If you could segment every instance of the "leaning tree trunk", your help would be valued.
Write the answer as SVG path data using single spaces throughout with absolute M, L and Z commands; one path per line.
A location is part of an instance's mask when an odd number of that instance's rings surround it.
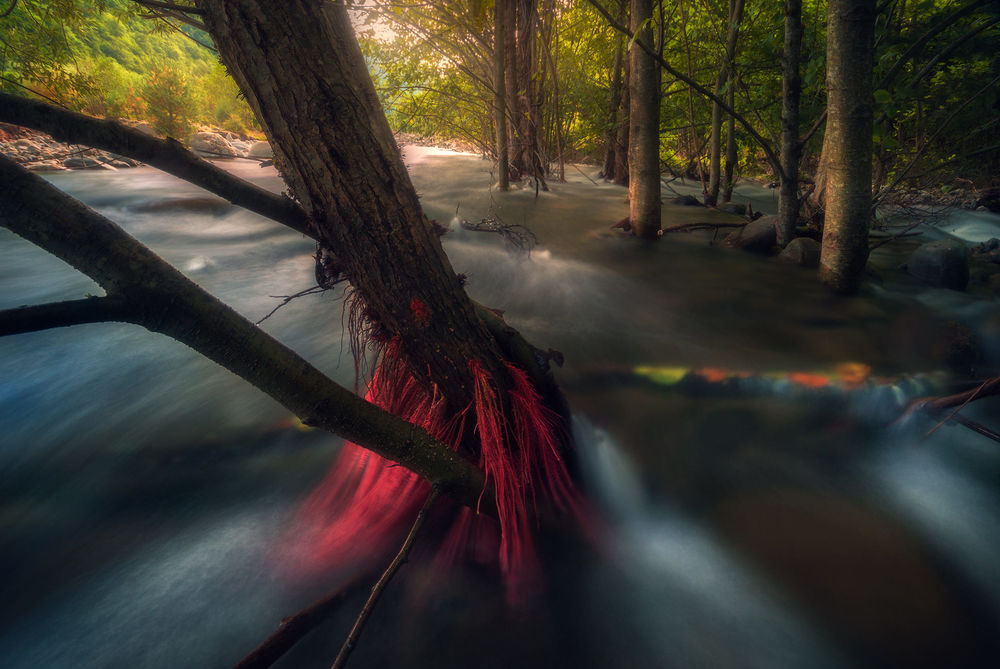
M 497 149 L 497 169 L 499 176 L 498 188 L 502 191 L 509 191 L 509 162 L 506 114 L 505 54 L 506 24 L 506 13 L 507 8 L 505 0 L 496 0 L 494 10 L 494 107 L 495 129 Z
M 828 0 L 827 66 L 828 114 L 826 142 L 826 210 L 820 268 L 820 280 L 837 292 L 851 294 L 857 291 L 868 254 L 867 235 L 871 219 L 872 139 L 873 118 L 872 79 L 875 0 Z
M 713 102 L 710 149 L 709 185 L 705 200 L 706 205 L 713 206 L 717 204 L 719 195 L 721 175 L 721 146 L 722 110 L 719 102 Z M 735 52 L 739 26 L 742 19 L 744 0 L 730 0 L 728 28 L 725 56 L 725 63 L 718 73 L 714 92 L 717 97 L 722 96 L 722 90 L 734 68 Z
M 530 578 L 535 558 L 530 519 L 531 499 L 550 500 L 562 508 L 576 508 L 574 492 L 561 456 L 555 401 L 542 402 L 526 373 L 505 359 L 504 345 L 467 297 L 442 248 L 437 229 L 424 215 L 375 93 L 344 4 L 309 0 L 196 0 L 220 56 L 263 125 L 289 189 L 305 211 L 333 265 L 349 279 L 357 295 L 351 317 L 354 335 L 374 344 L 381 357 L 368 391 L 369 400 L 424 428 L 478 462 L 496 489 L 498 527 L 483 525 L 483 531 L 499 531 L 498 565 L 508 585 L 517 586 Z M 314 550 L 333 565 L 358 560 L 361 545 L 372 551 L 386 551 L 426 497 L 427 484 L 388 462 L 375 463 L 356 448 L 347 448 L 312 502 L 334 501 L 336 519 L 322 532 Z M 455 520 L 461 524 L 488 522 L 467 514 Z M 316 522 L 328 523 L 332 510 L 320 509 Z M 350 485 L 348 501 L 340 490 Z
M 799 66 L 802 34 L 802 0 L 785 0 L 785 10 L 782 93 L 781 136 L 781 166 L 777 230 L 777 244 L 782 247 L 788 244 L 794 236 L 799 213 L 798 170 L 801 153 L 799 138 L 799 105 L 801 89 Z
M 661 226 L 659 151 L 659 117 L 660 101 L 659 70 L 653 57 L 638 45 L 639 40 L 650 47 L 653 43 L 651 22 L 652 10 L 652 0 L 631 0 L 631 30 L 636 37 L 629 51 L 631 70 L 629 157 L 629 192 L 630 210 L 629 219 L 635 235 L 648 239 L 656 239 Z

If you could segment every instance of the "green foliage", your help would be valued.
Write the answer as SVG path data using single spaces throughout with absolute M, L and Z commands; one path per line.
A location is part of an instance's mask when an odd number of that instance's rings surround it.
M 168 65 L 161 65 L 150 72 L 142 89 L 142 96 L 147 105 L 147 115 L 156 130 L 163 135 L 183 140 L 190 134 L 193 127 L 197 106 L 194 93 L 185 74 Z
M 140 18 L 138 6 L 127 0 L 21 0 L 11 15 L 0 22 L 0 89 L 21 93 L 31 90 L 69 108 L 100 116 L 147 121 L 182 138 L 196 122 L 240 132 L 256 132 L 259 128 L 247 103 L 238 97 L 238 89 L 219 64 L 215 53 L 197 43 L 212 44 L 208 35 L 196 29 Z M 172 98 L 166 91 L 182 96 L 183 100 Z

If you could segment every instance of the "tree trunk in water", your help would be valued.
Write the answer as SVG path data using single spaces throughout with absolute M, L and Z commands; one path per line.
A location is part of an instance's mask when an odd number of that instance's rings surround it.
M 705 204 L 709 206 L 717 205 L 720 187 L 722 110 L 718 103 L 713 103 L 710 148 L 709 186 L 705 198 Z M 716 96 L 721 96 L 722 90 L 734 68 L 735 52 L 739 26 L 742 18 L 744 0 L 730 0 L 728 29 L 725 56 L 726 61 L 718 73 L 714 92 Z
M 632 43 L 629 53 L 631 72 L 629 151 L 629 176 L 630 222 L 635 235 L 647 239 L 656 239 L 661 226 L 660 214 L 659 125 L 660 93 L 659 70 L 654 59 L 636 43 Z M 650 20 L 652 13 L 652 0 L 631 0 L 631 30 L 645 45 L 652 45 L 652 29 Z
M 777 230 L 777 244 L 782 247 L 788 244 L 794 236 L 799 213 L 798 170 L 801 152 L 799 137 L 799 107 L 801 88 L 799 67 L 802 33 L 802 0 L 785 0 L 785 11 L 782 92 L 781 139 L 781 166 Z
M 499 177 L 498 188 L 502 191 L 509 191 L 509 166 L 508 143 L 506 116 L 505 53 L 506 0 L 496 0 L 495 4 L 494 29 L 494 107 L 495 129 L 497 148 L 497 169 Z
M 826 213 L 819 275 L 822 282 L 840 293 L 851 294 L 857 292 L 868 255 L 867 235 L 871 217 L 873 100 L 872 95 L 873 40 L 875 15 L 875 0 L 830 0 L 828 6 L 827 69 L 828 108 L 829 113 L 825 146 L 826 158 Z
M 536 573 L 529 507 L 534 496 L 575 507 L 575 494 L 559 454 L 558 417 L 539 397 L 525 372 L 507 361 L 503 343 L 467 296 L 442 249 L 438 233 L 423 213 L 376 95 L 344 4 L 303 0 L 196 0 L 220 56 L 263 125 L 290 190 L 306 212 L 324 248 L 351 283 L 355 292 L 350 321 L 353 337 L 374 346 L 379 356 L 367 399 L 417 425 L 477 461 L 496 490 L 498 525 L 483 525 L 481 529 L 500 534 L 498 565 L 513 593 Z M 427 483 L 387 461 L 372 462 L 367 453 L 350 444 L 304 509 L 307 518 L 318 523 L 308 555 L 319 563 L 364 562 L 392 545 L 426 495 Z M 485 521 L 467 512 L 455 520 L 458 535 Z
M 505 25 L 505 60 L 506 90 L 509 127 L 509 160 L 512 167 L 519 174 L 524 171 L 521 162 L 521 157 L 523 153 L 523 140 L 520 129 L 521 103 L 519 92 L 520 83 L 518 77 L 517 19 L 518 5 L 517 0 L 506 0 Z

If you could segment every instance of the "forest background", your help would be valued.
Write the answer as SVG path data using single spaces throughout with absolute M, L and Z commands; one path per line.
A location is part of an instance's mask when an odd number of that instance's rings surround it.
M 262 136 L 252 113 L 211 48 L 208 34 L 173 18 L 168 10 L 142 10 L 128 0 L 94 0 L 88 12 L 71 0 L 19 0 L 0 23 L 0 90 L 23 94 L 30 90 L 64 106 L 96 116 L 149 122 L 159 133 L 183 139 L 202 126 Z M 941 195 L 957 188 L 988 189 L 1000 166 L 1000 98 L 997 78 L 1000 5 L 992 0 L 884 0 L 878 4 L 875 39 L 874 188 L 890 185 Z M 355 4 L 354 18 L 369 67 L 392 129 L 463 145 L 493 156 L 492 4 L 481 0 L 399 3 L 370 1 Z M 537 135 L 539 161 L 554 175 L 569 161 L 605 162 L 605 175 L 613 179 L 612 153 L 626 120 L 627 41 L 606 17 L 626 22 L 627 2 L 537 1 L 527 77 L 514 80 Z M 784 3 L 725 0 L 679 0 L 656 4 L 652 24 L 657 51 L 678 70 L 728 102 L 760 136 L 777 147 L 781 128 Z M 663 172 L 707 181 L 714 137 L 723 148 L 723 202 L 733 177 L 776 178 L 758 141 L 689 85 L 665 73 L 660 108 L 660 161 Z M 799 118 L 804 186 L 808 189 L 820 159 L 826 106 L 826 2 L 807 0 L 801 3 L 801 90 Z

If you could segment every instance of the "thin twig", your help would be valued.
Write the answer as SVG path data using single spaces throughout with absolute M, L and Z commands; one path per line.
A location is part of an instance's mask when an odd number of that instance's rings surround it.
M 988 384 L 990 380 L 986 380 L 977 389 L 965 394 L 967 396 L 962 403 L 955 408 L 952 412 L 925 434 L 925 437 L 929 436 L 939 429 L 943 425 L 957 415 L 966 405 L 977 397 Z
M 400 567 L 408 561 L 409 554 L 416 537 L 423 524 L 428 512 L 439 495 L 439 488 L 434 484 L 427 499 L 418 513 L 414 523 L 399 552 L 373 588 L 369 597 L 331 668 L 332 669 L 343 669 L 351 653 L 356 645 L 366 623 L 383 591 Z
M 268 297 L 284 300 L 276 306 L 266 315 L 259 320 L 255 322 L 255 325 L 259 325 L 269 318 L 281 308 L 293 300 L 302 296 L 324 292 L 327 288 L 316 285 L 291 295 L 273 295 Z

